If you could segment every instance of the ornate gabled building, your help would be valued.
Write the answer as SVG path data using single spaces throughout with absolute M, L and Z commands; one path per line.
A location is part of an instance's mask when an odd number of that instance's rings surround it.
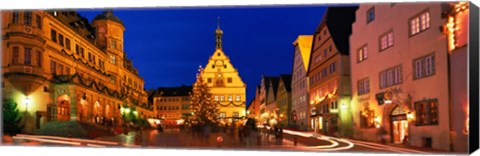
M 204 68 L 204 78 L 211 90 L 212 95 L 219 108 L 219 117 L 224 119 L 229 118 L 238 119 L 246 116 L 246 84 L 242 80 L 236 68 L 234 68 L 228 56 L 224 53 L 223 49 L 222 40 L 223 32 L 218 24 L 218 26 L 215 32 L 216 40 L 216 48 L 213 54 L 209 59 L 207 64 Z
M 2 93 L 4 99 L 10 98 L 17 102 L 19 110 L 24 111 L 25 125 L 24 133 L 32 133 L 44 126 L 49 121 L 65 121 L 98 122 L 102 119 L 116 123 L 120 122 L 120 115 L 125 107 L 135 108 L 138 116 L 145 117 L 153 116 L 153 107 L 147 104 L 147 93 L 143 90 L 144 80 L 133 66 L 132 62 L 127 59 L 123 46 L 123 33 L 125 29 L 121 20 L 110 11 L 106 11 L 96 17 L 90 24 L 86 18 L 82 17 L 75 11 L 47 11 L 37 10 L 19 11 L 2 11 L 2 18 Z
M 293 43 L 294 51 L 291 88 L 292 88 L 292 110 L 291 114 L 293 119 L 293 125 L 300 130 L 309 130 L 310 113 L 309 94 L 308 95 L 309 88 L 309 84 L 308 75 L 307 75 L 310 58 L 312 43 L 312 35 L 299 35 Z

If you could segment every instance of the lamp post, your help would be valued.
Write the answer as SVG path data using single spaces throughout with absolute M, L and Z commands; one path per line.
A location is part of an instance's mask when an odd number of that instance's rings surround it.
M 28 110 L 28 106 L 31 102 L 31 99 L 27 96 L 24 102 L 25 102 L 25 112 L 29 111 Z

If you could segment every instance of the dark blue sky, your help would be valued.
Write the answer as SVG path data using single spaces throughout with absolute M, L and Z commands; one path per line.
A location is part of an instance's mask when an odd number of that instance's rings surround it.
M 255 86 L 260 83 L 261 75 L 268 75 L 291 74 L 294 49 L 292 43 L 298 35 L 308 35 L 313 33 L 318 25 L 325 11 L 325 6 L 319 5 L 309 6 L 279 6 L 245 7 L 199 8 L 153 8 L 131 9 L 114 9 L 114 13 L 123 21 L 126 29 L 124 36 L 124 48 L 128 56 L 139 70 L 139 74 L 145 79 L 145 89 L 150 89 L 160 87 L 179 86 L 183 84 L 190 85 L 195 82 L 195 75 L 199 65 L 205 66 L 215 47 L 215 39 L 214 34 L 217 24 L 217 17 L 221 16 L 221 27 L 224 32 L 223 41 L 223 50 L 229 57 L 242 78 L 247 85 L 247 103 L 255 96 Z M 95 8 L 95 10 L 79 10 L 80 14 L 91 20 L 103 11 Z

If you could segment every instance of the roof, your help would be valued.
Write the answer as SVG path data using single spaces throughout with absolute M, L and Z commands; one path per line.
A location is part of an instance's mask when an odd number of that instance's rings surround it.
M 122 25 L 123 27 L 124 25 L 122 21 L 121 21 L 119 17 L 118 17 L 113 14 L 113 10 L 111 9 L 106 9 L 106 10 L 102 12 L 102 14 L 97 15 L 93 20 L 93 21 L 98 20 L 110 20 L 118 23 Z
M 278 88 L 279 81 L 280 77 L 272 77 L 270 80 L 270 82 L 272 86 L 273 90 L 273 94 L 275 98 L 276 99 Z
M 154 97 L 167 96 L 189 96 L 193 89 L 193 87 L 192 86 L 188 86 L 182 85 L 183 86 L 175 87 L 161 87 L 157 88 L 156 93 L 155 91 Z
M 284 85 L 287 92 L 291 92 L 291 87 L 292 75 L 290 74 L 282 74 L 281 76 L 280 74 L 280 79 L 281 79 Z
M 351 6 L 347 7 L 337 6 L 335 7 L 329 7 L 326 11 L 319 26 L 316 28 L 315 34 L 319 33 L 321 29 L 326 25 L 332 37 L 334 43 L 340 54 L 344 54 L 349 55 L 349 37 L 352 31 L 352 25 L 355 20 L 355 14 L 359 6 Z
M 308 63 L 310 59 L 311 50 L 312 46 L 312 42 L 313 36 L 311 35 L 299 35 L 295 41 L 294 40 L 293 45 L 298 47 L 302 58 L 305 71 L 308 71 Z

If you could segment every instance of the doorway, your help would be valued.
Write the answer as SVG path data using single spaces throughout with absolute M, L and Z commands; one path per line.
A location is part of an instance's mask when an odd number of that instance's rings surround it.
M 405 142 L 408 141 L 408 135 L 409 137 L 408 128 L 408 122 L 407 118 L 406 113 L 402 107 L 398 106 L 392 111 L 391 116 L 391 132 L 392 142 L 396 144 L 400 144 Z

